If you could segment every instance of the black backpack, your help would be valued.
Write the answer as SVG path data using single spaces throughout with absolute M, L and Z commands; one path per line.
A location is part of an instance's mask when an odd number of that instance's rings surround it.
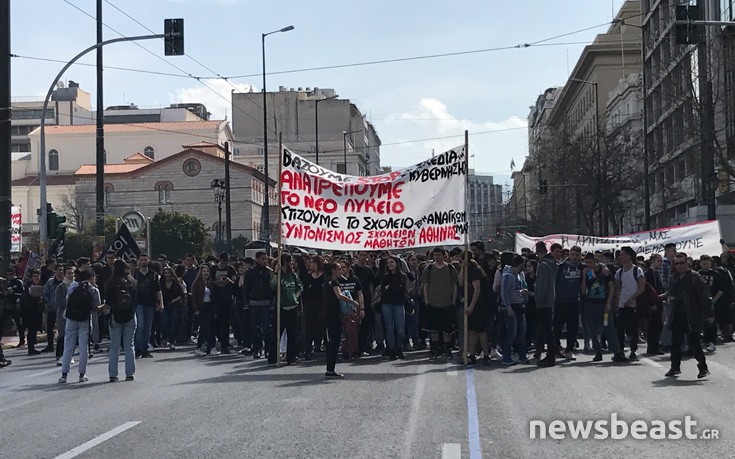
M 93 306 L 93 297 L 91 288 L 89 282 L 84 281 L 74 289 L 67 300 L 66 313 L 67 319 L 78 321 L 85 321 L 89 319 Z
M 111 305 L 111 312 L 116 323 L 123 324 L 128 322 L 134 318 L 135 314 L 135 306 L 132 287 L 129 282 L 122 282 L 115 291 L 114 301 Z

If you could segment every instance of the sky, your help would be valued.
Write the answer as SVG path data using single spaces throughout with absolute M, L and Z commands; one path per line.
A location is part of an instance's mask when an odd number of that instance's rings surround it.
M 261 91 L 261 34 L 293 25 L 295 30 L 267 37 L 267 72 L 297 71 L 267 76 L 267 88 L 272 91 L 280 86 L 334 88 L 342 99 L 351 99 L 375 126 L 382 141 L 382 164 L 397 167 L 411 165 L 431 155 L 461 144 L 464 130 L 470 130 L 471 169 L 495 176 L 496 183 L 510 183 L 511 160 L 519 167 L 528 151 L 526 121 L 530 107 L 546 88 L 564 84 L 585 45 L 606 29 L 624 0 L 482 0 L 455 2 L 428 0 L 309 0 L 103 0 L 103 23 L 126 36 L 150 34 L 143 26 L 161 34 L 164 18 L 185 18 L 185 56 L 164 57 L 162 40 L 112 44 L 104 49 L 104 65 L 178 75 L 170 76 L 111 69 L 104 71 L 104 106 L 134 103 L 142 108 L 164 107 L 177 102 L 203 102 L 215 118 L 231 117 L 230 93 L 233 89 Z M 78 9 L 95 16 L 95 0 L 12 0 L 11 5 L 11 53 L 21 56 L 12 59 L 12 96 L 18 98 L 44 95 L 63 63 L 41 61 L 27 57 L 66 61 L 96 41 L 95 21 Z M 95 97 L 95 67 L 72 66 L 63 79 L 75 81 Z M 480 50 L 491 50 L 451 56 L 317 70 L 305 70 L 321 67 Z M 540 41 L 543 46 L 498 49 Z M 79 62 L 94 64 L 96 56 L 92 53 Z M 121 36 L 106 27 L 104 39 Z

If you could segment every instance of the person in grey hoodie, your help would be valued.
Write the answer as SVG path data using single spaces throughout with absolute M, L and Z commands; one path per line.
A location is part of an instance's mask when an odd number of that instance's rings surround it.
M 539 242 L 536 248 L 537 254 L 544 254 L 540 261 L 536 278 L 535 290 L 537 322 L 537 340 L 535 356 L 538 360 L 537 365 L 541 367 L 554 366 L 557 350 L 557 344 L 553 324 L 553 309 L 556 302 L 556 283 L 558 274 L 558 262 L 561 258 L 562 252 L 562 246 L 556 242 L 550 246 L 551 254 L 546 253 L 546 248 L 543 242 Z M 544 345 L 547 345 L 547 356 L 541 360 Z
M 556 289 L 556 300 L 554 308 L 554 333 L 559 339 L 566 324 L 566 353 L 558 352 L 558 356 L 570 360 L 577 360 L 574 354 L 580 315 L 580 298 L 583 268 L 581 264 L 581 247 L 575 246 L 570 249 L 568 259 L 559 265 Z

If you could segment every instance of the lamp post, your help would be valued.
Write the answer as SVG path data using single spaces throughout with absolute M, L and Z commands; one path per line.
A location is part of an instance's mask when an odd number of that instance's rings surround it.
M 600 134 L 599 111 L 599 106 L 598 83 L 591 81 L 574 78 L 570 78 L 570 81 L 591 85 L 594 87 L 595 115 L 594 114 L 595 126 L 595 144 L 598 166 L 598 190 L 600 198 L 599 227 L 599 232 L 601 236 L 605 235 L 607 224 L 605 217 L 606 212 L 605 211 L 606 201 L 604 195 L 603 183 L 602 162 L 600 147 Z
M 267 109 L 266 76 L 265 38 L 272 34 L 291 31 L 295 27 L 290 25 L 281 29 L 267 33 L 262 33 L 262 73 L 263 117 L 263 126 L 264 158 L 264 171 L 265 177 L 264 181 L 265 189 L 263 211 L 264 233 L 264 237 L 266 249 L 266 253 L 270 255 L 270 229 L 269 206 L 269 169 L 268 144 Z
M 318 120 L 319 122 L 318 113 L 318 104 L 321 102 L 334 99 L 338 97 L 338 95 L 334 95 L 329 97 L 321 99 L 315 99 L 315 161 L 318 166 L 319 162 L 319 127 Z
M 651 229 L 651 213 L 650 190 L 649 174 L 650 170 L 650 162 L 648 142 L 648 123 L 646 109 L 647 102 L 646 101 L 647 96 L 646 91 L 646 66 L 645 39 L 644 26 L 640 25 L 632 24 L 622 19 L 622 25 L 638 28 L 641 33 L 641 68 L 642 118 L 643 140 L 643 170 L 644 218 L 644 223 L 645 229 Z
M 224 201 L 226 193 L 226 185 L 224 180 L 220 179 L 214 179 L 211 183 L 211 188 L 213 192 L 215 200 L 218 206 L 218 225 L 216 233 L 216 245 L 219 250 L 222 242 L 222 205 Z
M 353 131 L 343 131 L 343 148 L 344 170 L 344 174 L 347 174 L 347 144 L 346 139 L 347 135 L 350 135 L 355 133 L 362 132 L 362 130 L 355 130 Z M 353 141 L 353 145 L 354 147 L 354 143 Z

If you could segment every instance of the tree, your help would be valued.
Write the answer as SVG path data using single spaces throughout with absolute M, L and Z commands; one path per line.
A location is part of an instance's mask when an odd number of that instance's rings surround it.
M 66 193 L 61 196 L 62 204 L 60 211 L 66 216 L 68 225 L 77 232 L 83 232 L 89 220 L 93 218 L 93 214 L 92 209 L 87 201 L 77 191 L 75 187 L 69 187 Z
M 234 254 L 242 254 L 246 248 L 246 246 L 250 243 L 249 239 L 243 236 L 244 235 L 240 235 L 234 238 L 233 238 L 231 242 L 232 250 Z
M 169 212 L 159 211 L 153 218 L 151 225 L 151 244 L 155 252 L 150 254 L 153 258 L 158 254 L 166 254 L 169 259 L 175 260 L 183 257 L 188 253 L 192 253 L 197 256 L 201 256 L 208 238 L 207 230 L 204 223 L 196 217 L 176 212 Z

